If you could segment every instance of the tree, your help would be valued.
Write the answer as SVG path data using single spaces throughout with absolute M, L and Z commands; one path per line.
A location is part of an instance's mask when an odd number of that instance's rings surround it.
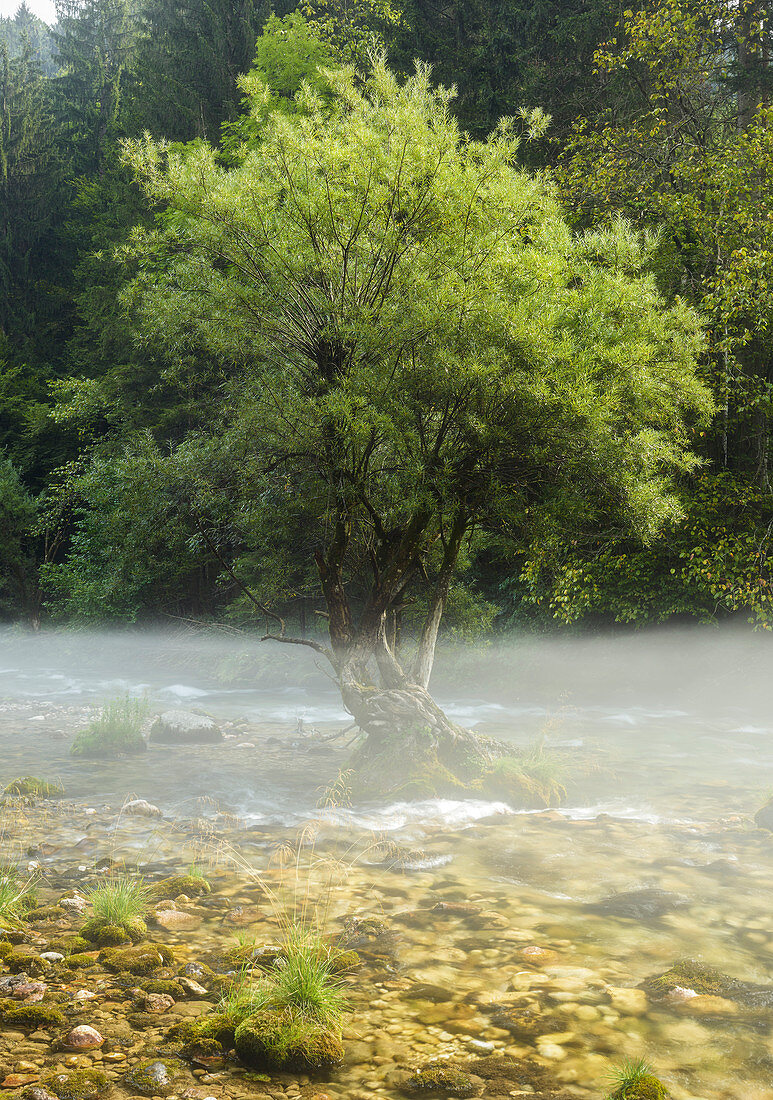
M 714 385 L 719 411 L 713 456 L 718 466 L 748 470 L 759 487 L 769 489 L 769 423 L 773 398 L 773 260 L 769 195 L 773 178 L 772 114 L 768 105 L 773 71 L 770 62 L 771 18 L 752 0 L 737 5 L 726 0 L 663 0 L 655 6 L 623 13 L 617 36 L 596 53 L 600 73 L 629 86 L 628 110 L 579 121 L 559 174 L 561 190 L 578 224 L 595 225 L 620 214 L 635 217 L 640 224 L 662 230 L 657 269 L 665 292 L 685 295 L 708 317 Z
M 330 73 L 333 102 L 302 89 L 296 114 L 263 112 L 267 91 L 254 76 L 242 81 L 256 119 L 264 119 L 259 138 L 229 167 L 204 143 L 180 151 L 146 139 L 129 145 L 126 153 L 150 199 L 167 211 L 158 229 L 136 231 L 125 258 L 138 266 L 126 304 L 134 312 L 146 347 L 162 344 L 169 354 L 204 345 L 231 373 L 217 425 L 199 463 L 189 462 L 188 507 L 203 540 L 228 569 L 230 530 L 246 521 L 270 541 L 271 524 L 259 524 L 263 510 L 313 501 L 316 569 L 326 608 L 328 641 L 288 636 L 277 610 L 261 601 L 271 640 L 309 646 L 330 661 L 347 707 L 367 737 L 357 757 L 361 777 L 391 775 L 393 782 L 431 766 L 447 777 L 468 778 L 486 762 L 491 749 L 447 719 L 428 692 L 441 618 L 460 561 L 481 530 L 493 527 L 518 535 L 572 529 L 600 521 L 650 537 L 680 509 L 667 484 L 670 472 L 692 468 L 688 426 L 709 414 L 711 401 L 695 370 L 702 343 L 696 316 L 678 300 L 668 309 L 646 273 L 643 246 L 625 226 L 573 239 L 548 188 L 513 167 L 519 140 L 512 120 L 481 144 L 462 137 L 452 116 L 448 91 L 433 90 L 424 67 L 402 86 L 380 61 L 363 85 L 352 72 Z M 418 590 L 426 592 L 426 611 L 413 649 L 397 650 L 397 620 Z M 180 448 L 176 455 L 202 448 L 200 438 Z

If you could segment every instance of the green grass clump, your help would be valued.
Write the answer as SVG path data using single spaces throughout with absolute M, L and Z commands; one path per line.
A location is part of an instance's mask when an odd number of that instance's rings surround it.
M 146 701 L 127 696 L 107 701 L 99 715 L 90 722 L 86 729 L 77 735 L 71 749 L 72 756 L 89 757 L 113 756 L 121 753 L 135 753 L 145 751 L 147 746 L 141 731 L 146 718 L 148 709 Z
M 0 929 L 16 929 L 21 925 L 29 911 L 34 908 L 36 900 L 33 881 L 30 877 L 25 878 L 13 867 L 0 867 Z
M 243 977 L 222 1001 L 219 1011 L 232 1018 L 243 1020 L 256 1013 L 267 1010 L 312 1019 L 325 1028 L 339 1029 L 346 1007 L 346 1002 L 343 990 L 335 972 L 335 959 L 317 932 L 301 925 L 290 925 L 286 930 L 280 955 L 274 968 L 254 980 Z
M 92 887 L 85 895 L 92 908 L 92 915 L 81 930 L 82 937 L 97 945 L 108 946 L 123 942 L 140 940 L 147 930 L 144 921 L 149 905 L 149 891 L 143 880 L 124 876 L 119 876 Z
M 34 796 L 47 798 L 60 797 L 64 794 L 64 788 L 59 784 L 46 781 L 34 776 L 26 776 L 15 779 L 6 786 L 3 793 L 10 796 Z
M 608 1095 L 608 1100 L 667 1100 L 668 1093 L 665 1087 L 653 1074 L 653 1067 L 643 1059 L 624 1061 L 620 1067 L 615 1067 L 610 1074 L 612 1090 Z
M 483 777 L 482 785 L 489 793 L 505 798 L 517 808 L 534 809 L 554 807 L 562 804 L 567 795 L 565 762 L 559 755 L 547 749 L 541 739 L 533 746 L 518 753 L 502 757 L 495 761 Z

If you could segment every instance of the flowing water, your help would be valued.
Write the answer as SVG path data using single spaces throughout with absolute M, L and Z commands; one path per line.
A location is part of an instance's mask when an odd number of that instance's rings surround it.
M 442 654 L 433 688 L 443 707 L 461 723 L 524 747 L 539 738 L 565 757 L 570 776 L 567 803 L 557 812 L 525 813 L 483 798 L 375 805 L 320 804 L 346 758 L 341 740 L 325 740 L 348 725 L 334 686 L 309 653 L 272 649 L 251 639 L 183 634 L 28 634 L 11 629 L 0 637 L 0 781 L 29 773 L 62 782 L 65 799 L 7 810 L 0 823 L 5 854 L 39 863 L 54 892 L 66 881 L 86 881 L 105 857 L 138 863 L 147 874 L 183 868 L 193 857 L 210 862 L 214 892 L 208 903 L 193 907 L 197 927 L 173 933 L 181 958 L 195 960 L 233 941 L 240 912 L 257 938 L 266 938 L 275 919 L 254 877 L 276 874 L 277 850 L 311 836 L 336 881 L 328 911 L 333 929 L 352 916 L 383 917 L 388 929 L 362 946 L 367 968 L 347 981 L 352 1005 L 345 1066 L 309 1096 L 399 1096 L 400 1072 L 435 1057 L 466 1059 L 502 1050 L 535 1070 L 533 1082 L 486 1085 L 485 1096 L 526 1094 L 549 1086 L 577 1096 L 604 1096 L 610 1064 L 645 1056 L 678 1100 L 755 1100 L 773 1095 L 773 994 L 756 993 L 748 1003 L 721 997 L 652 998 L 637 987 L 684 957 L 695 958 L 755 987 L 773 986 L 773 925 L 770 920 L 773 838 L 751 820 L 773 782 L 773 646 L 769 637 L 706 630 L 594 639 L 527 639 L 479 654 L 459 649 Z M 212 714 L 225 732 L 221 745 L 152 746 L 148 754 L 114 761 L 77 761 L 68 754 L 72 738 L 105 699 L 127 693 L 147 698 L 151 713 L 179 706 Z M 539 1035 L 502 1025 L 502 1008 L 528 1009 L 540 1019 Z M 212 1075 L 209 1095 L 244 1095 L 244 1081 L 232 1071 Z M 146 798 L 163 816 L 149 819 L 122 813 L 125 800 Z M 278 1083 L 291 1097 L 301 1085 Z

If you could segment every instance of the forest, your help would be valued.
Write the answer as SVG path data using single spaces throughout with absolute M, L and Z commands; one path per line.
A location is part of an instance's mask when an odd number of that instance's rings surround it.
M 462 639 L 489 631 L 735 618 L 766 630 L 772 626 L 770 425 L 773 376 L 773 25 L 762 0 L 662 0 L 623 10 L 609 0 L 440 0 L 306 0 L 269 6 L 266 0 L 60 0 L 51 28 L 24 7 L 0 22 L 0 615 L 11 621 L 222 621 L 321 649 L 344 680 L 374 656 L 385 684 L 427 683 L 440 628 Z M 401 632 L 420 640 L 409 673 L 396 659 Z

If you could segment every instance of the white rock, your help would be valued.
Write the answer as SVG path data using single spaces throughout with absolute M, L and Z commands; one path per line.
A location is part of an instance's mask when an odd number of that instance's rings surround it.
M 122 813 L 134 816 L 157 817 L 162 816 L 162 810 L 143 799 L 136 799 L 124 804 L 121 811 Z

